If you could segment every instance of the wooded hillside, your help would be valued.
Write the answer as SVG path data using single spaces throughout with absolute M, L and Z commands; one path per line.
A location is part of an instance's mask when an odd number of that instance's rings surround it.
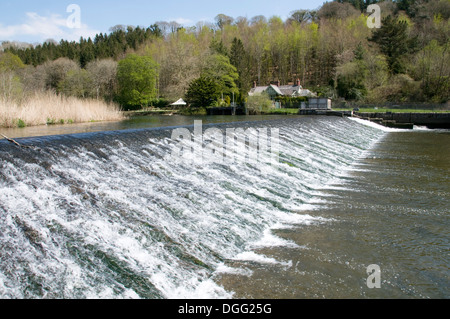
M 257 16 L 250 19 L 219 14 L 214 24 L 198 22 L 195 27 L 184 27 L 174 22 L 157 22 L 149 27 L 117 26 L 110 29 L 110 34 L 99 34 L 93 39 L 82 39 L 78 42 L 51 41 L 35 46 L 19 47 L 11 43 L 3 43 L 3 52 L 0 56 L 0 94 L 7 98 L 17 98 L 29 92 L 51 90 L 65 95 L 83 98 L 102 98 L 108 101 L 116 101 L 129 108 L 172 102 L 184 97 L 190 85 L 201 78 L 212 81 L 216 84 L 218 100 L 229 102 L 232 94 L 238 102 L 244 102 L 254 82 L 262 86 L 277 81 L 286 84 L 300 80 L 303 87 L 327 97 L 372 103 L 395 102 L 422 102 L 445 103 L 450 99 L 450 54 L 449 50 L 450 22 L 450 0 L 413 0 L 385 1 L 343 0 L 325 3 L 318 11 L 297 10 L 285 21 L 278 17 Z M 382 25 L 378 30 L 367 27 L 367 6 L 376 2 L 381 9 Z M 149 78 L 144 84 L 136 79 L 136 72 L 125 74 L 134 68 Z M 136 87 L 129 86 L 136 82 Z

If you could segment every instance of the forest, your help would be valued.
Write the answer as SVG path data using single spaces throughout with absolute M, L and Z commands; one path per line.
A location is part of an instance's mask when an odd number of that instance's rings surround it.
M 387 1 L 365 0 L 340 0 L 325 3 L 317 10 L 293 10 L 285 22 L 278 16 L 232 17 L 222 14 L 216 16 L 214 23 L 198 22 L 195 26 L 187 27 L 174 22 L 158 21 L 149 27 L 116 25 L 110 32 L 74 42 L 48 40 L 44 43 L 36 45 L 13 42 L 3 42 L 0 48 L 0 100 L 21 102 L 39 92 L 74 98 L 99 100 L 120 105 L 125 110 L 151 106 L 162 107 L 183 97 L 193 106 L 229 105 L 232 100 L 240 104 L 246 102 L 249 91 L 254 84 L 265 85 L 279 81 L 283 85 L 294 83 L 299 79 L 303 87 L 333 100 L 361 103 L 413 102 L 446 103 L 450 100 L 450 50 L 449 46 L 450 26 L 450 0 L 407 0 Z M 367 6 L 376 4 L 381 8 L 382 28 L 369 28 Z

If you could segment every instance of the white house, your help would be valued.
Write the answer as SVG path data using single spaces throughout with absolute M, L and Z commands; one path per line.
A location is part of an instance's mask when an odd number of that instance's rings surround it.
M 297 80 L 295 85 L 287 85 L 281 86 L 279 81 L 275 84 L 271 84 L 267 86 L 257 86 L 255 81 L 254 83 L 254 87 L 250 90 L 249 95 L 250 96 L 261 94 L 265 92 L 269 95 L 271 99 L 273 99 L 278 96 L 301 97 L 316 97 L 317 95 L 309 90 L 303 88 L 300 83 L 300 80 Z

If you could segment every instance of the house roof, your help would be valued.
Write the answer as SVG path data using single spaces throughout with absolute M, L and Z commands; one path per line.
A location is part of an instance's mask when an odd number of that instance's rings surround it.
M 253 96 L 259 94 L 261 94 L 266 91 L 270 88 L 278 95 L 285 96 L 315 97 L 317 95 L 316 94 L 307 89 L 303 89 L 303 87 L 299 85 L 291 85 L 277 86 L 272 84 L 268 86 L 260 86 L 252 88 L 249 93 L 249 96 Z
M 271 84 L 268 88 L 270 87 L 271 88 L 279 95 L 285 95 L 280 89 L 279 87 Z
M 301 89 L 300 91 L 299 89 L 298 96 L 311 97 L 316 97 L 317 95 L 309 90 L 307 89 Z
M 187 105 L 187 104 L 183 99 L 179 99 L 179 100 L 171 104 L 172 105 L 174 106 L 179 105 Z
M 302 90 L 302 87 L 300 86 L 284 85 L 286 86 L 280 86 L 279 89 L 281 91 L 282 95 L 288 96 L 292 96 L 293 95 L 300 90 Z
M 252 96 L 256 94 L 261 94 L 267 90 L 268 86 L 260 86 L 258 87 L 252 88 L 249 93 L 250 96 Z

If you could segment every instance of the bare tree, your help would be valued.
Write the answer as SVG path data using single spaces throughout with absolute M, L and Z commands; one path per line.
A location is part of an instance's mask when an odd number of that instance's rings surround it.
M 291 12 L 291 16 L 288 18 L 288 22 L 290 22 L 294 21 L 301 24 L 301 23 L 305 23 L 314 21 L 315 17 L 315 11 L 305 10 L 298 10 Z
M 43 71 L 45 75 L 45 85 L 47 89 L 52 89 L 57 90 L 60 82 L 64 80 L 66 76 L 69 71 L 75 71 L 80 69 L 79 65 L 75 62 L 67 58 L 59 58 L 57 60 L 45 63 L 43 66 Z
M 172 34 L 175 34 L 178 30 L 178 29 L 182 27 L 182 25 L 175 21 L 172 21 L 168 23 L 169 29 Z
M 102 97 L 108 100 L 112 100 L 115 92 L 117 88 L 117 67 L 118 63 L 111 59 L 100 60 L 91 62 L 87 65 L 86 69 L 90 76 L 92 80 L 93 84 L 93 90 L 92 95 L 98 99 Z
M 266 17 L 262 15 L 257 15 L 259 16 L 256 16 L 252 18 L 251 19 L 251 25 L 264 24 L 268 23 L 267 22 L 267 18 Z
M 23 86 L 20 81 L 20 79 L 14 72 L 10 71 L 0 72 L 0 97 L 3 101 L 20 100 L 23 96 Z
M 154 24 L 157 25 L 161 31 L 164 37 L 169 34 L 170 27 L 169 23 L 165 21 L 159 21 Z
M 219 29 L 223 31 L 223 29 L 226 25 L 230 25 L 234 22 L 234 18 L 231 17 L 224 14 L 220 14 L 215 17 L 215 19 L 216 23 L 219 28 Z
M 352 4 L 348 3 L 341 3 L 332 1 L 334 2 L 328 2 L 323 5 L 318 12 L 318 17 L 321 19 L 342 19 L 346 18 L 350 16 L 355 16 L 360 14 L 360 11 L 355 8 Z

